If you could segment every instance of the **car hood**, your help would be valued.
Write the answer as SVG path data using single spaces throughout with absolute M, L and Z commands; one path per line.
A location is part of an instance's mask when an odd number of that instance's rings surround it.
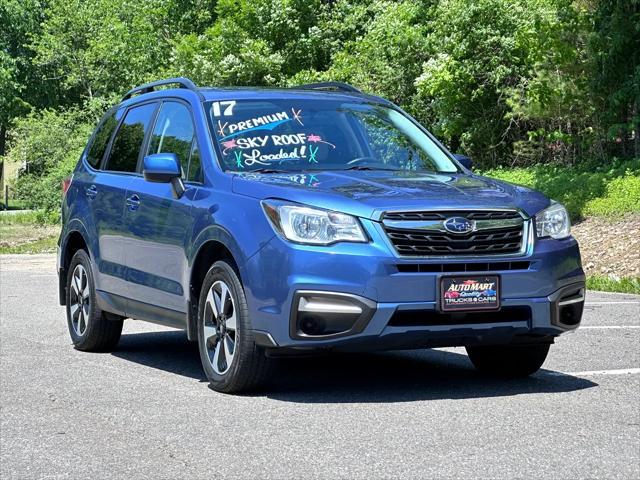
M 320 171 L 309 173 L 275 174 L 241 173 L 233 176 L 233 192 L 259 199 L 276 198 L 351 214 L 361 217 L 378 220 L 384 211 L 408 210 L 517 208 L 532 216 L 550 204 L 549 199 L 540 193 L 530 189 L 505 182 L 470 174 L 441 174 L 397 171 Z

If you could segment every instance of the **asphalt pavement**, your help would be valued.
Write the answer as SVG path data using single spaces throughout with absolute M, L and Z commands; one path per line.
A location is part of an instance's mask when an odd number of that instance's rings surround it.
M 30 256 L 0 256 L 0 478 L 321 478 L 587 478 L 640 478 L 640 296 L 589 292 L 582 328 L 557 340 L 543 369 L 531 378 L 507 382 L 478 376 L 461 348 L 281 360 L 273 381 L 265 392 L 249 396 L 228 396 L 208 389 L 196 348 L 182 332 L 128 320 L 118 350 L 109 354 L 83 353 L 71 348 L 63 307 L 57 306 L 55 260 L 51 255 Z

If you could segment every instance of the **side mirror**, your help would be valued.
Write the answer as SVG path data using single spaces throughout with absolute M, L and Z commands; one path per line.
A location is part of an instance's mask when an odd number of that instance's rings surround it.
M 472 162 L 471 158 L 465 155 L 461 154 L 453 154 L 454 158 L 461 164 L 466 168 L 469 170 L 472 170 Z
M 146 181 L 157 183 L 171 183 L 172 185 L 175 198 L 179 198 L 185 193 L 185 188 L 181 178 L 181 168 L 177 156 L 173 153 L 160 153 L 149 155 L 144 157 L 143 162 L 143 175 Z

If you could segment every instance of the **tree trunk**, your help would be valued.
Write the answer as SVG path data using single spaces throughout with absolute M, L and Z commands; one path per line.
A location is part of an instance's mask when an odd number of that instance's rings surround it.
M 6 129 L 5 125 L 0 125 L 0 157 L 4 156 L 5 154 L 6 138 Z
M 453 135 L 451 139 L 449 146 L 451 152 L 456 153 L 460 153 L 460 148 L 461 144 L 460 140 L 460 136 L 456 135 Z
M 640 100 L 636 99 L 632 112 L 632 119 L 634 126 L 634 156 L 636 159 L 640 159 L 640 107 L 639 109 Z
M 0 198 L 0 207 L 5 209 L 9 206 L 3 203 L 5 195 L 4 194 L 5 189 L 4 166 L 4 159 L 6 139 L 6 128 L 4 125 L 0 125 L 0 188 L 1 190 L 0 195 L 2 195 Z

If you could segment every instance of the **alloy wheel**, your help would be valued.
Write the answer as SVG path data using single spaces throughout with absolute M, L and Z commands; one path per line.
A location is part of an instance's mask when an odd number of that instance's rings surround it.
M 235 356 L 236 346 L 238 338 L 236 308 L 234 300 L 228 285 L 223 281 L 219 280 L 214 283 L 208 293 L 205 304 L 203 324 L 204 336 L 204 343 L 210 363 L 216 374 L 223 375 L 229 370 Z
M 89 281 L 87 273 L 84 267 L 80 263 L 74 269 L 71 280 L 70 305 L 70 311 L 72 327 L 78 336 L 82 336 L 87 330 L 91 306 Z

